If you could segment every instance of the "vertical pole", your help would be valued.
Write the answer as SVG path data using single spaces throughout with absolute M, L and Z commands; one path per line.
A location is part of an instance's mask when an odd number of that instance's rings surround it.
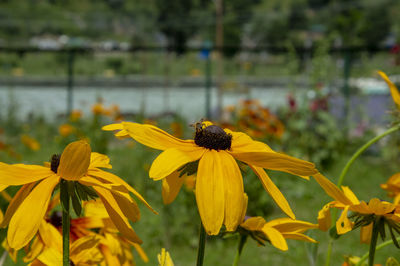
M 210 52 L 208 49 L 208 55 L 206 59 L 205 70 L 205 81 L 206 97 L 205 101 L 206 105 L 205 104 L 206 112 L 206 119 L 211 119 L 211 65 Z
M 71 114 L 73 107 L 73 96 L 74 76 L 74 70 L 73 72 L 74 64 L 74 52 L 75 51 L 72 50 L 68 51 L 68 67 L 67 72 L 68 76 L 67 87 L 67 116 L 69 117 L 70 113 Z
M 222 106 L 222 101 L 223 93 L 222 89 L 223 71 L 223 0 L 216 0 L 216 39 L 217 55 L 216 59 L 217 71 L 216 83 L 217 91 L 217 116 L 218 120 L 221 116 Z
M 348 131 L 350 123 L 350 111 L 349 113 L 350 107 L 350 93 L 349 80 L 351 72 L 351 58 L 351 51 L 346 51 L 344 57 L 344 68 L 343 77 L 344 83 L 343 87 L 344 103 L 344 117 L 346 134 L 346 136 Z

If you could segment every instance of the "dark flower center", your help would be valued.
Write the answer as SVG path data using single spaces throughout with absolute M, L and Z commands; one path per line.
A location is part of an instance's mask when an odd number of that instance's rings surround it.
M 196 131 L 194 140 L 196 145 L 210 149 L 219 150 L 226 150 L 231 148 L 232 135 L 231 134 L 227 134 L 221 127 L 215 125 L 211 125 L 204 128 L 196 128 Z
M 54 173 L 58 173 L 57 172 L 60 162 L 60 157 L 62 157 L 58 154 L 54 154 L 51 158 L 51 169 Z
M 57 227 L 61 227 L 62 225 L 62 212 L 60 211 L 57 211 L 53 212 L 50 218 L 50 222 L 53 226 Z

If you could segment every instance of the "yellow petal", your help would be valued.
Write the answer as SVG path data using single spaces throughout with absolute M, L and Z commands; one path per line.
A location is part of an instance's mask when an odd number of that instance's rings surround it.
M 178 194 L 186 177 L 186 175 L 180 177 L 179 175 L 180 175 L 178 171 L 176 171 L 171 174 L 162 180 L 162 195 L 164 204 L 168 204 L 172 203 Z
M 78 180 L 87 173 L 88 168 L 90 163 L 91 150 L 90 146 L 87 142 L 83 141 L 77 141 L 69 144 L 64 150 L 61 156 L 59 165 L 57 173 L 64 179 L 69 180 Z
M 291 239 L 304 241 L 309 242 L 316 243 L 318 242 L 314 239 L 306 235 L 299 233 L 282 233 L 282 234 L 285 239 Z
M 40 262 L 44 263 L 44 265 L 54 266 L 59 265 L 63 265 L 62 258 L 62 253 L 61 253 L 56 250 L 49 248 L 45 248 L 43 251 L 37 258 Z
M 90 249 L 94 249 L 99 243 L 100 242 L 100 238 L 98 236 L 94 235 L 90 235 L 78 239 L 74 241 L 70 247 L 70 256 L 75 258 L 74 259 L 77 261 L 82 261 L 88 257 L 88 253 L 86 252 L 90 250 Z
M 110 191 L 97 186 L 92 186 L 96 191 L 100 197 L 110 217 L 114 224 L 123 236 L 129 240 L 136 243 L 142 243 L 142 241 L 131 227 L 128 220 L 123 213 L 115 199 L 112 195 Z
M 61 234 L 52 224 L 48 223 L 43 219 L 39 228 L 39 231 L 40 237 L 44 244 L 47 248 L 52 248 L 59 251 L 61 254 L 62 252 L 62 236 Z
M 44 245 L 40 238 L 41 237 L 36 237 L 30 247 L 29 251 L 23 259 L 24 262 L 27 263 L 35 259 L 44 249 Z
M 243 179 L 239 168 L 235 160 L 231 155 L 224 151 L 221 151 L 217 153 L 220 158 L 220 162 L 222 163 L 222 176 L 218 177 L 223 179 L 223 186 L 225 198 L 225 211 L 224 224 L 227 231 L 235 231 L 240 222 L 242 216 L 244 203 L 244 199 L 243 194 L 244 194 Z
M 205 149 L 199 147 L 189 151 L 183 151 L 174 148 L 163 151 L 153 162 L 150 169 L 149 174 L 150 178 L 155 180 L 159 180 L 166 177 L 187 163 L 199 160 L 204 153 Z
M 108 172 L 99 169 L 95 170 L 89 170 L 87 174 L 101 180 L 105 180 L 107 182 L 117 184 L 123 187 L 128 191 L 135 195 L 136 199 L 137 198 L 156 214 L 158 214 L 157 213 L 138 192 L 122 179 L 115 175 Z
M 344 234 L 352 230 L 353 224 L 348 218 L 347 215 L 349 207 L 350 206 L 346 206 L 337 222 L 336 223 L 337 233 L 340 234 Z
M 251 137 L 244 133 L 240 132 L 234 132 L 228 129 L 224 129 L 226 133 L 231 134 L 232 136 L 232 142 L 230 152 L 231 150 L 232 154 L 248 152 L 273 152 L 273 150 L 266 144 L 258 141 L 254 141 Z
M 96 152 L 92 152 L 91 155 L 90 159 L 90 163 L 89 168 L 106 168 L 111 169 L 112 167 L 110 163 L 109 164 L 110 160 L 108 156 Z
M 140 143 L 149 147 L 160 150 L 165 150 L 169 148 L 190 148 L 197 147 L 192 140 L 181 140 L 156 127 L 152 125 L 146 124 L 141 124 L 129 122 L 122 122 L 123 127 L 128 133 L 131 137 Z M 110 127 L 103 128 L 103 129 L 110 130 Z
M 303 176 L 307 176 L 317 174 L 318 172 L 314 164 L 306 161 L 302 160 L 283 154 L 275 152 L 244 152 L 240 153 L 231 153 L 235 158 L 248 164 L 251 165 L 273 170 L 281 171 L 290 173 L 296 175 Z
M 8 226 L 9 222 L 16 211 L 20 205 L 25 199 L 29 194 L 34 186 L 35 186 L 36 182 L 28 184 L 27 184 L 21 187 L 17 193 L 15 195 L 11 201 L 8 207 L 4 217 L 0 226 L 0 227 L 4 228 L 4 227 Z
M 20 205 L 12 217 L 10 221 L 7 236 L 9 246 L 15 249 L 19 249 L 26 245 L 31 240 L 38 230 L 38 229 L 47 210 L 51 195 L 55 186 L 59 183 L 59 178 L 55 176 L 47 178 L 42 181 L 34 188 Z
M 243 196 L 243 205 L 242 214 L 239 221 L 239 224 L 243 222 L 245 218 L 247 210 L 248 202 L 248 197 L 246 193 L 244 193 Z
M 346 197 L 346 195 L 334 184 L 330 181 L 324 176 L 322 174 L 318 173 L 313 176 L 315 179 L 328 195 L 334 199 L 346 205 L 352 205 L 352 201 Z
M 261 231 L 264 226 L 266 223 L 265 219 L 262 217 L 259 216 L 255 217 L 251 217 L 245 220 L 240 226 L 250 231 Z
M 119 261 L 118 257 L 113 254 L 112 253 L 110 249 L 107 245 L 100 245 L 99 247 L 101 251 L 101 252 L 104 257 L 106 264 L 101 264 L 104 265 L 120 265 L 120 261 Z
M 295 219 L 295 215 L 291 209 L 289 204 L 283 195 L 277 187 L 272 181 L 264 170 L 260 167 L 249 165 L 259 178 L 265 190 L 269 193 L 272 198 L 281 209 L 286 214 L 293 219 Z
M 368 206 L 369 207 L 371 212 L 377 215 L 382 215 L 390 213 L 394 210 L 396 206 L 395 205 L 388 202 L 382 201 L 376 198 L 374 198 L 369 201 Z
M 400 106 L 400 94 L 397 88 L 393 82 L 391 81 L 390 80 L 387 75 L 383 72 L 382 71 L 378 71 L 378 73 L 384 80 L 387 84 L 389 86 L 390 90 L 393 100 L 394 101 L 396 105 Z
M 108 131 L 121 130 L 124 128 L 123 124 L 121 123 L 117 123 L 119 124 L 110 124 L 102 127 L 102 130 Z
M 327 231 L 331 226 L 331 215 L 330 211 L 331 207 L 331 203 L 327 203 L 319 212 L 318 215 L 318 219 L 319 229 L 323 231 Z
M 30 183 L 35 182 L 48 177 L 55 174 L 50 169 L 42 166 L 30 165 L 20 165 L 22 164 L 14 165 L 0 164 L 0 184 L 5 185 L 15 186 L 22 185 Z
M 143 261 L 147 263 L 149 260 L 145 252 L 140 245 L 136 243 L 132 243 L 133 246 Z
M 210 235 L 218 235 L 224 219 L 225 205 L 224 193 L 223 172 L 221 158 L 216 150 L 207 150 L 200 160 L 198 168 L 196 186 L 195 191 L 197 204 L 202 222 L 206 231 Z
M 373 224 L 373 223 L 368 224 L 370 225 L 363 226 L 361 227 L 360 234 L 360 243 L 370 244 L 372 234 Z
M 169 252 L 164 249 L 166 248 L 162 248 L 161 253 L 157 255 L 158 260 L 159 264 L 159 266 L 174 266 L 174 264 L 170 256 Z
M 129 194 L 116 193 L 112 192 L 112 195 L 120 208 L 123 212 L 126 217 L 133 222 L 139 221 L 140 217 L 140 211 L 138 206 L 134 200 L 129 196 Z
M 296 232 L 297 233 L 301 233 L 309 229 L 313 229 L 318 228 L 318 224 L 315 224 L 304 221 L 289 219 L 291 218 L 278 218 L 280 219 L 275 219 L 268 222 L 267 225 L 276 229 L 280 232 L 283 233 L 292 233 Z
M 287 242 L 286 241 L 282 234 L 277 230 L 274 228 L 266 226 L 265 225 L 262 229 L 262 232 L 268 237 L 271 242 L 272 245 L 281 250 L 284 251 L 288 250 Z
M 351 191 L 349 187 L 345 186 L 343 186 L 341 187 L 344 194 L 352 203 L 353 204 L 358 204 L 360 203 L 358 199 L 355 194 Z

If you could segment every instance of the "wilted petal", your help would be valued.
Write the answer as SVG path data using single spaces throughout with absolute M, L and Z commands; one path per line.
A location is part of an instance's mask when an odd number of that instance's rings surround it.
M 333 203 L 328 203 L 319 211 L 318 215 L 318 219 L 319 229 L 323 231 L 327 231 L 331 226 L 331 212 L 330 214 L 331 204 Z
M 340 234 L 344 234 L 352 230 L 353 224 L 349 219 L 347 215 L 349 207 L 350 206 L 346 206 L 337 222 L 336 223 L 337 233 Z

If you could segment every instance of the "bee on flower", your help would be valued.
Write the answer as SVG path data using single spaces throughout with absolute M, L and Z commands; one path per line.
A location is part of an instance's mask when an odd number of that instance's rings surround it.
M 208 235 L 217 235 L 224 224 L 227 231 L 235 231 L 237 227 L 242 221 L 242 212 L 245 207 L 243 196 L 244 191 L 242 175 L 236 160 L 241 161 L 249 165 L 259 178 L 263 186 L 282 210 L 291 218 L 296 218 L 287 201 L 279 190 L 266 173 L 264 168 L 286 172 L 306 178 L 318 172 L 313 164 L 272 150 L 268 145 L 251 139 L 248 135 L 222 128 L 208 121 L 203 121 L 195 125 L 195 135 L 193 140 L 181 140 L 152 125 L 127 122 L 105 126 L 103 130 L 119 130 L 115 135 L 119 137 L 130 136 L 138 142 L 149 147 L 163 151 L 153 162 L 149 171 L 150 178 L 157 180 L 162 180 L 163 195 L 164 201 L 172 202 L 178 193 L 184 181 L 182 177 L 196 174 L 195 196 L 202 223 Z

